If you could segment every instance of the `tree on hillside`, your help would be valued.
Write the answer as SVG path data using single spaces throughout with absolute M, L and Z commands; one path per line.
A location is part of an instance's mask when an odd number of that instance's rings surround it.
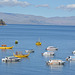
M 4 21 L 1 19 L 0 21 L 0 25 L 6 25 Z

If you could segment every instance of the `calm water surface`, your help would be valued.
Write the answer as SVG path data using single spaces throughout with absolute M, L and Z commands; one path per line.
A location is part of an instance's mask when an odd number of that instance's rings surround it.
M 60 75 L 58 74 L 63 75 L 71 75 L 75 74 L 75 64 L 74 60 L 73 62 L 68 62 L 65 60 L 67 56 L 72 55 L 72 51 L 75 50 L 75 26 L 51 26 L 53 25 L 49 26 L 43 25 L 44 26 L 40 25 L 41 26 L 35 25 L 8 25 L 6 26 L 0 26 L 0 45 L 5 44 L 8 46 L 14 46 L 13 50 L 0 50 L 0 70 L 1 75 Z M 29 54 L 31 55 L 27 58 L 22 59 L 20 62 L 12 63 L 3 63 L 1 60 L 3 57 L 8 56 L 12 56 L 13 54 L 13 52 L 20 51 L 22 51 L 24 54 L 26 49 L 32 49 L 36 52 Z M 45 48 L 49 46 L 54 46 L 58 48 L 58 51 L 55 51 L 55 56 L 53 57 L 45 57 L 40 54 L 46 51 Z M 50 60 L 48 59 L 60 59 L 66 62 L 65 65 L 61 66 L 50 66 L 46 65 L 46 61 Z M 40 38 L 41 43 L 42 41 L 42 46 L 36 46 L 35 44 L 37 40 L 38 42 L 38 38 Z M 18 40 L 19 43 L 15 45 L 15 40 Z

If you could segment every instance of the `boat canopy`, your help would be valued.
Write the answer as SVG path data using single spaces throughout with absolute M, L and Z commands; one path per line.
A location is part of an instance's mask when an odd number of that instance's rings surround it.
M 3 44 L 2 47 L 6 47 L 8 45 Z

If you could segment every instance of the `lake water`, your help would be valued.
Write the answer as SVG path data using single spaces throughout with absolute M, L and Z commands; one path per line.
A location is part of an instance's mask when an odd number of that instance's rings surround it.
M 18 24 L 16 25 L 10 24 L 6 26 L 0 26 L 0 45 L 5 44 L 8 46 L 14 46 L 13 49 L 14 50 L 0 50 L 0 70 L 1 75 L 71 75 L 75 74 L 75 64 L 74 60 L 73 62 L 69 62 L 65 60 L 67 56 L 73 55 L 72 52 L 74 49 L 75 51 L 75 26 L 59 26 L 53 25 L 55 26 L 49 25 L 51 26 L 47 25 L 22 25 Z M 29 54 L 31 55 L 27 58 L 23 58 L 20 62 L 12 63 L 3 63 L 1 60 L 3 57 L 8 56 L 12 56 L 14 51 L 14 53 L 17 51 L 22 51 L 24 54 L 26 49 L 32 49 L 36 52 Z M 58 48 L 58 51 L 55 51 L 55 56 L 53 57 L 46 57 L 41 55 L 41 53 L 42 53 L 46 51 L 45 49 L 49 46 L 53 46 Z M 61 66 L 50 66 L 46 65 L 46 61 L 50 60 L 48 59 L 60 59 L 66 62 L 65 65 Z M 39 37 L 42 44 L 41 46 L 37 46 L 35 45 L 36 41 L 38 41 Z M 17 44 L 15 44 L 15 40 L 18 40 L 19 43 Z

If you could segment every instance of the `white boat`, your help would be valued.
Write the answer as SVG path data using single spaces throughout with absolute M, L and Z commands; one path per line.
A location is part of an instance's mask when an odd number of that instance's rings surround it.
M 69 56 L 65 59 L 68 61 L 75 61 L 75 56 Z
M 5 62 L 15 62 L 20 61 L 21 58 L 17 58 L 13 56 L 9 56 L 9 57 L 2 58 L 2 61 Z
M 45 52 L 41 54 L 44 56 L 53 56 L 54 54 L 54 52 Z
M 57 50 L 59 49 L 53 46 L 49 46 L 45 49 L 48 50 Z
M 34 53 L 34 50 L 25 50 L 26 53 Z
M 75 50 L 71 53 L 75 54 Z
M 49 65 L 64 65 L 65 61 L 59 60 L 50 60 L 46 63 Z

